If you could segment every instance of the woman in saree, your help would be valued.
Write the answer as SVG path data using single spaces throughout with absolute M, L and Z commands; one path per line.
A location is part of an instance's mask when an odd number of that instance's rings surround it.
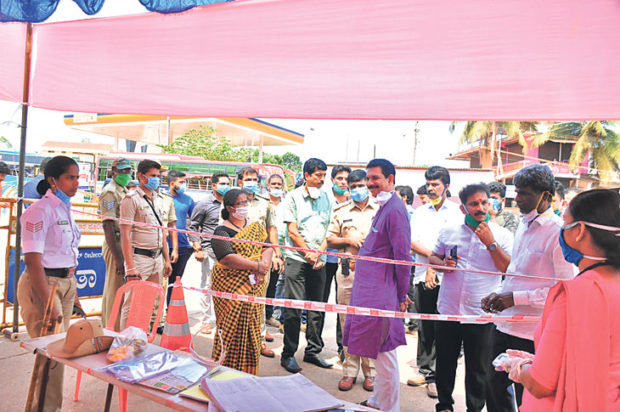
M 261 338 L 260 330 L 263 306 L 260 304 L 213 297 L 218 335 L 215 337 L 212 358 L 218 361 L 223 356 L 222 365 L 256 375 L 260 356 Z M 212 271 L 212 290 L 252 296 L 265 296 L 265 277 L 270 269 L 273 250 L 271 248 L 253 244 L 213 238 L 211 243 L 217 262 Z M 267 232 L 260 222 L 249 223 L 247 217 L 249 208 L 246 192 L 233 188 L 224 195 L 221 215 L 224 222 L 214 230 L 214 235 L 257 242 L 266 242 Z
M 541 320 L 535 332 L 535 355 L 517 351 L 507 351 L 513 357 L 502 364 L 512 380 L 523 384 L 527 390 L 523 395 L 522 411 L 561 412 L 620 411 L 620 317 L 617 310 L 617 304 L 620 300 L 620 195 L 612 190 L 598 189 L 581 193 L 573 199 L 564 215 L 564 223 L 559 240 L 565 259 L 579 267 L 579 273 L 575 279 L 557 283 L 549 292 Z

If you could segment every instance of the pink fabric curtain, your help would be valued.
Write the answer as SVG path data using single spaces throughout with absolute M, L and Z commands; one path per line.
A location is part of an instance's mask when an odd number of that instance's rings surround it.
M 196 8 L 180 14 L 166 15 L 157 14 L 35 25 L 36 57 L 32 74 L 31 103 L 38 107 L 72 111 L 232 117 L 434 119 L 620 119 L 620 52 L 620 0 L 473 0 L 461 2 L 446 0 L 392 0 L 388 2 L 349 0 L 240 0 L 235 2 Z M 20 88 L 4 83 L 4 75 L 19 78 L 20 67 L 8 70 L 9 62 L 0 62 L 0 93 L 13 98 Z M 3 48 L 15 46 L 0 39 Z
M 26 24 L 20 23 L 6 23 L 0 25 L 0 100 L 5 100 L 21 102 L 23 97 L 24 71 L 25 44 L 26 38 Z

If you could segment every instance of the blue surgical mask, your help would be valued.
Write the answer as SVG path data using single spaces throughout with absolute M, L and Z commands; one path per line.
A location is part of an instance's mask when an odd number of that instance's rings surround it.
M 279 198 L 282 197 L 283 193 L 283 190 L 281 189 L 277 189 L 273 188 L 272 190 L 271 188 L 269 192 L 271 196 Z
M 243 181 L 243 189 L 248 192 L 254 194 L 256 194 L 260 192 L 260 188 L 257 181 Z
M 369 190 L 365 187 L 359 187 L 350 190 L 350 195 L 352 200 L 358 203 L 360 203 L 364 201 L 368 198 L 369 194 Z
M 184 182 L 184 184 L 182 184 L 177 188 L 175 188 L 175 191 L 179 194 L 181 194 L 185 192 L 187 188 L 187 186 Z
M 498 212 L 502 209 L 501 203 L 499 200 L 494 198 L 490 198 L 489 201 L 491 205 L 492 209 Z
M 559 235 L 559 242 L 564 257 L 566 261 L 575 265 L 576 265 L 585 257 L 592 260 L 603 261 L 608 260 L 603 257 L 596 257 L 585 255 L 578 250 L 573 248 L 567 244 L 564 238 L 564 233 L 566 229 L 569 229 L 577 225 L 580 221 L 576 221 L 571 223 L 566 226 L 561 228 Z M 583 222 L 587 225 L 594 226 L 594 227 L 603 228 L 603 230 L 610 230 L 606 228 L 614 229 L 613 228 L 601 225 L 590 224 L 587 222 Z M 615 230 L 619 230 L 616 227 Z
M 147 183 L 145 185 L 146 188 L 152 191 L 154 191 L 158 189 L 160 185 L 160 178 L 158 177 L 148 177 Z
M 216 187 L 216 192 L 223 196 L 224 195 L 230 190 L 230 185 L 226 184 L 218 184 Z
M 71 197 L 66 194 L 61 190 L 60 189 L 56 189 L 55 194 L 62 202 L 69 205 L 70 203 L 71 205 Z

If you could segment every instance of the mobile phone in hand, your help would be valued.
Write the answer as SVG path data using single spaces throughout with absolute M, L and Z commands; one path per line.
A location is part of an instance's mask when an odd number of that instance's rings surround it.
M 455 261 L 457 260 L 457 246 L 455 245 L 450 251 L 450 258 Z

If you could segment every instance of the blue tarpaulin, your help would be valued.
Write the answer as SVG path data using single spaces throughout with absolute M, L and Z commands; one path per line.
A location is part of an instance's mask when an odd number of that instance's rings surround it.
M 11 22 L 15 21 L 22 22 L 39 23 L 44 21 L 50 17 L 55 11 L 60 0 L 0 0 L 0 22 Z M 139 0 L 142 5 L 150 11 L 165 13 L 171 13 L 180 12 L 198 6 L 225 2 L 233 0 Z M 104 4 L 105 0 L 73 0 L 86 14 L 93 15 L 99 12 Z

